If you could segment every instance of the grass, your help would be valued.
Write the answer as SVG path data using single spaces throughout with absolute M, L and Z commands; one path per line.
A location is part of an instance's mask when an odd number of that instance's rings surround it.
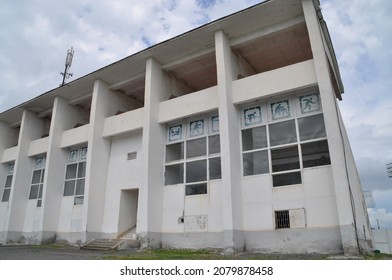
M 388 254 L 377 252 L 373 253 L 375 254 L 370 255 L 366 255 L 363 257 L 367 260 L 392 260 L 392 254 Z
M 305 260 L 319 260 L 326 259 L 327 255 L 309 254 L 267 254 L 246 253 L 228 254 L 224 254 L 218 250 L 200 250 L 178 249 L 156 249 L 154 250 L 134 251 L 126 255 L 108 255 L 104 257 L 105 259 L 116 260 Z

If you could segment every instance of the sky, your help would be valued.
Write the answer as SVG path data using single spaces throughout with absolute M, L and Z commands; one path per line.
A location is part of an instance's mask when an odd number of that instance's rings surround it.
M 260 0 L 114 0 L 110 1 L 82 0 L 54 1 L 50 0 L 1 0 L 0 8 L 0 113 L 59 86 L 62 80 L 60 73 L 64 71 L 65 57 L 68 49 L 73 46 L 75 52 L 73 62 L 69 72 L 73 74 L 68 81 L 76 79 L 136 52 L 212 21 L 264 1 Z M 389 14 L 392 10 L 392 0 L 320 0 L 324 17 L 327 23 L 337 58 L 345 90 L 342 100 L 339 104 L 356 162 L 363 189 L 372 192 L 376 206 L 368 210 L 372 227 L 392 228 L 392 178 L 388 178 L 386 164 L 392 162 L 392 100 L 390 90 L 392 86 L 392 18 Z

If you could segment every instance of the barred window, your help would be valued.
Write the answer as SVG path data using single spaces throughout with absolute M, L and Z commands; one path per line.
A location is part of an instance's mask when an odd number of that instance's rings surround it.
M 290 228 L 290 219 L 289 210 L 283 210 L 279 211 L 275 211 L 275 227 L 276 229 L 283 228 Z

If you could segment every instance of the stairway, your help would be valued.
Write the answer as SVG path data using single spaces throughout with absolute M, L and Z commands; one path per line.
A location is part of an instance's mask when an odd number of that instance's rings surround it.
M 122 240 L 110 239 L 95 239 L 80 247 L 81 249 L 90 250 L 116 250 L 120 246 L 123 241 Z
M 117 239 L 95 239 L 80 247 L 80 249 L 91 250 L 118 250 L 131 249 L 140 248 L 140 242 L 137 238 L 136 231 L 136 227 L 133 227 L 124 233 Z

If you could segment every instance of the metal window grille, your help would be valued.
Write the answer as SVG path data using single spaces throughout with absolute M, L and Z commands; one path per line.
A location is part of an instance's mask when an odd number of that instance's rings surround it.
M 276 229 L 283 228 L 290 228 L 290 224 L 289 211 L 287 210 L 283 210 L 281 211 L 275 211 L 275 227 Z

